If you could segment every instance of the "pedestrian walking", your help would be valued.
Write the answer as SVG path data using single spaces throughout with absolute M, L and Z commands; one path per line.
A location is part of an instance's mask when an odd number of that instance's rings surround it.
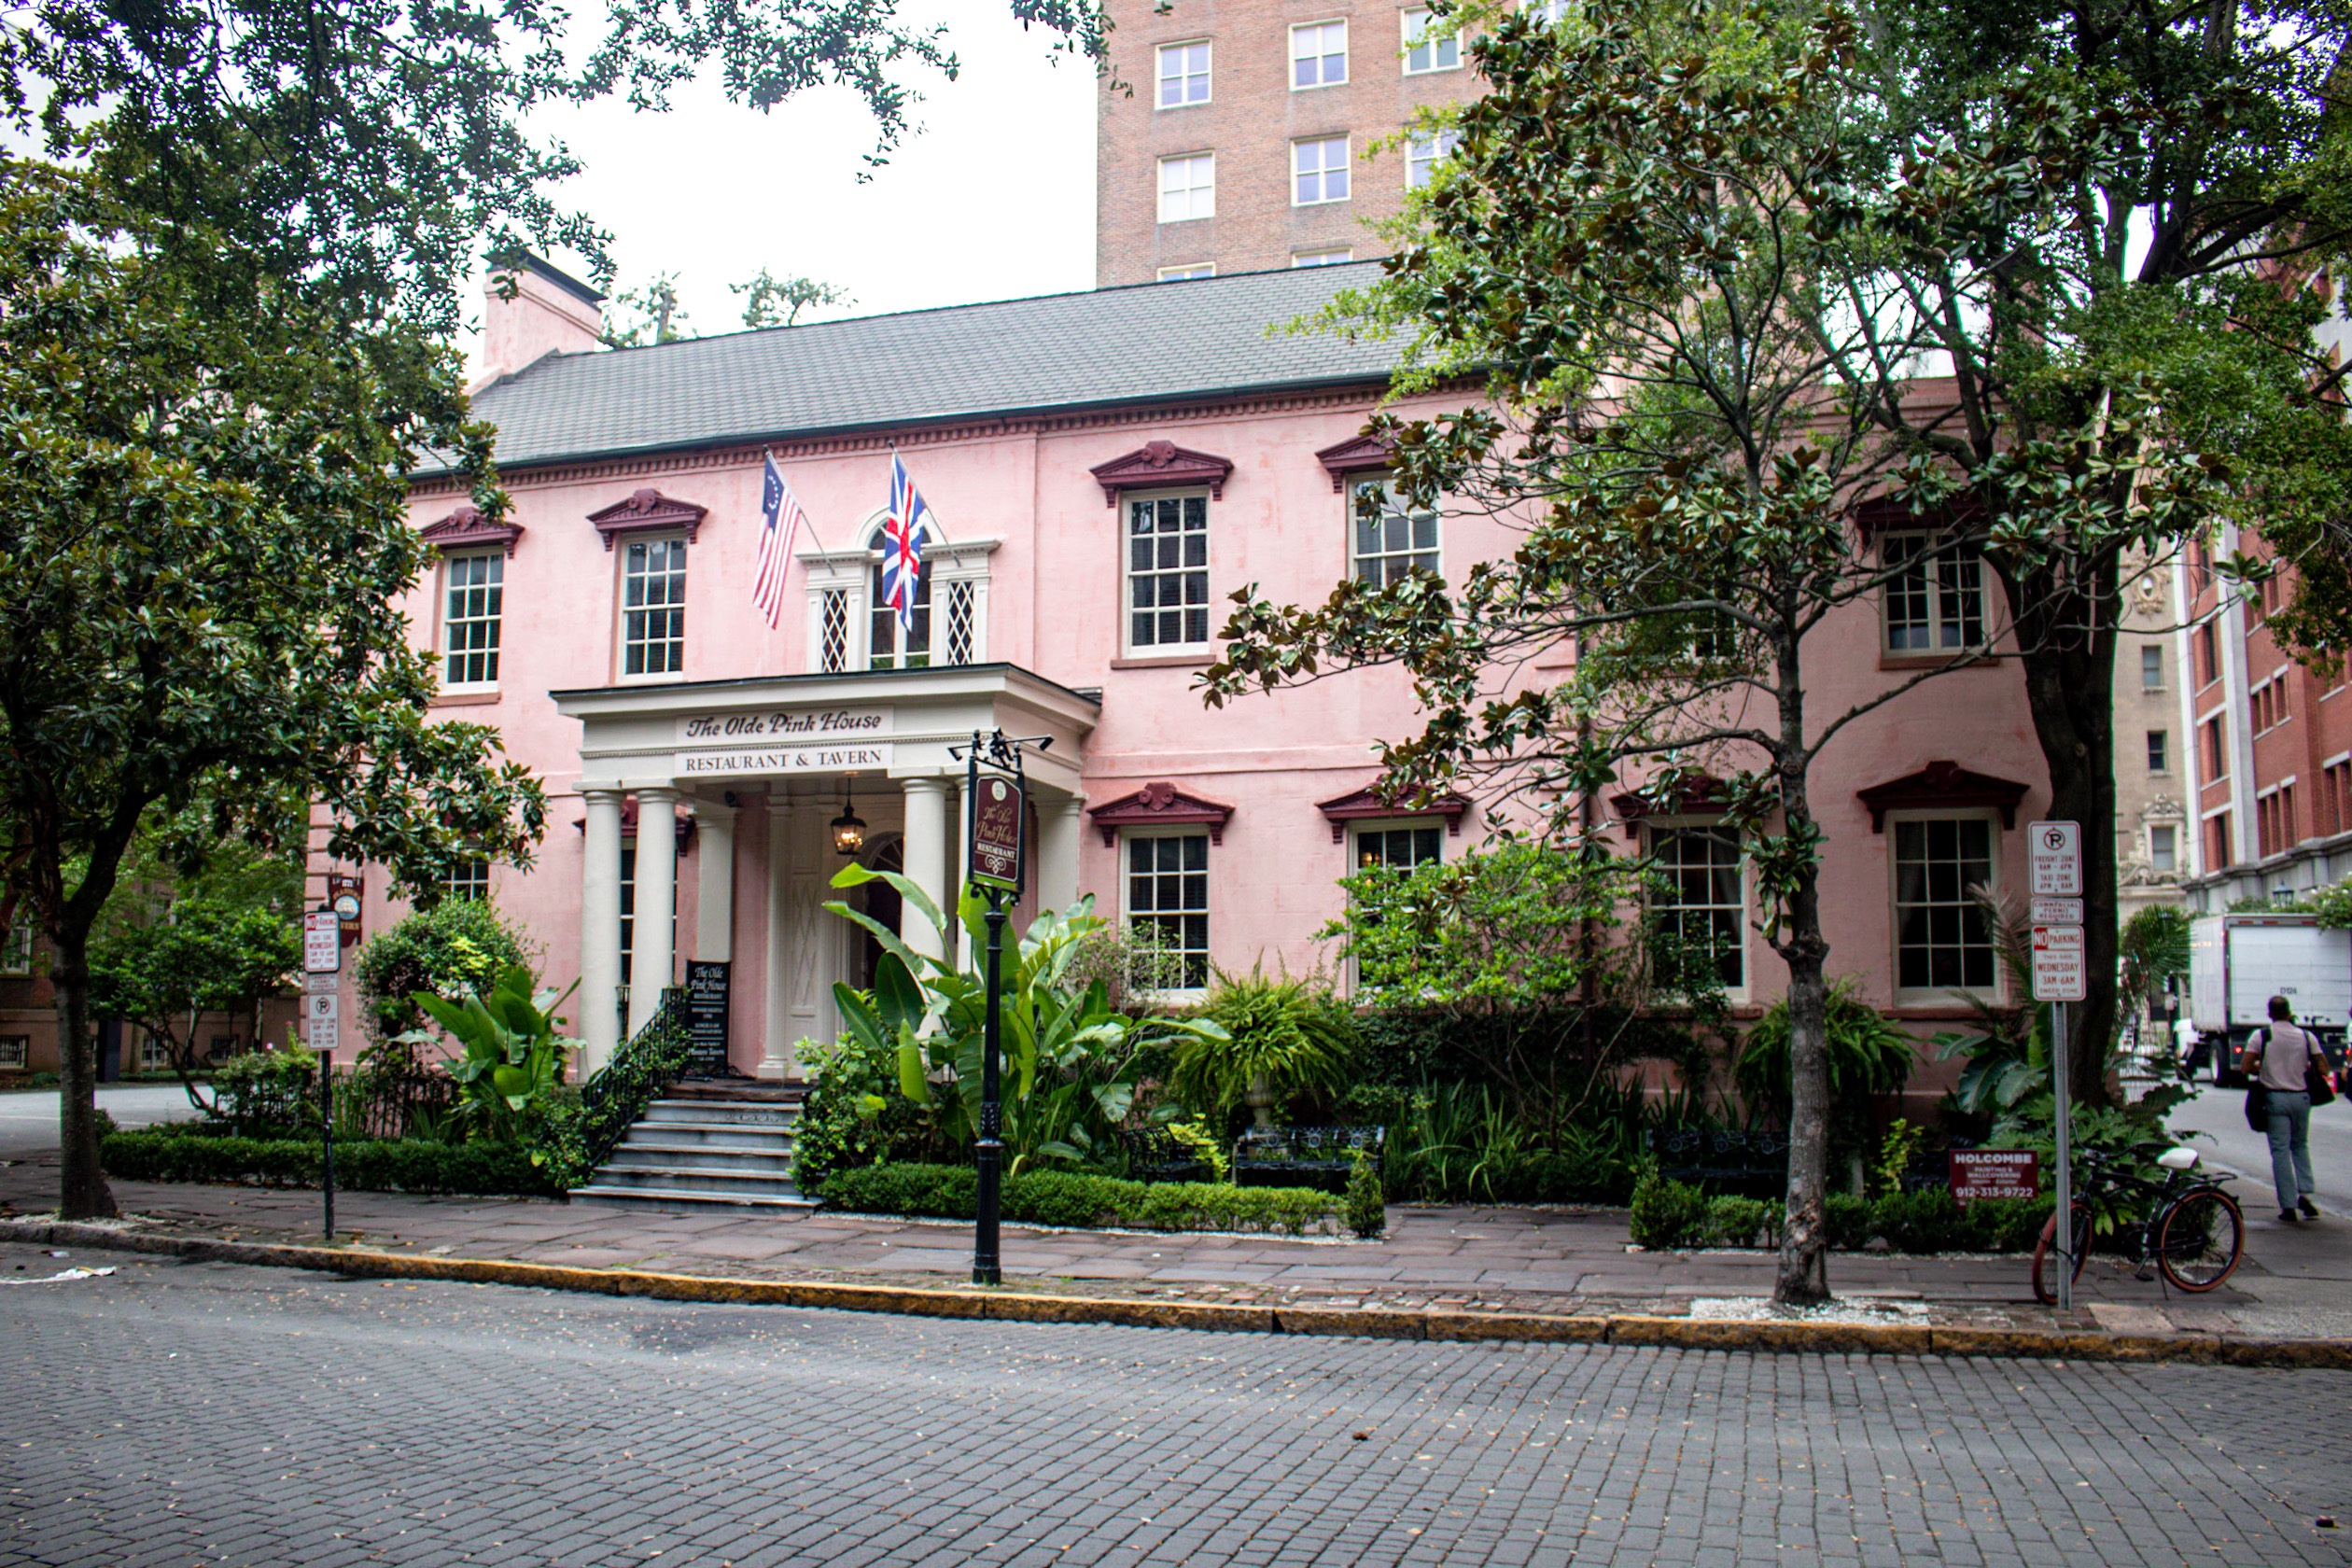
M 2293 1223 L 2320 1216 L 2313 1198 L 2316 1183 L 2309 1146 L 2309 1122 L 2314 1099 L 2309 1087 L 2315 1069 L 2322 1080 L 2329 1068 L 2318 1039 L 2292 1022 L 2291 1008 L 2285 997 L 2274 995 L 2267 1001 L 2270 1023 L 2248 1039 L 2244 1068 L 2256 1081 L 2248 1093 L 2262 1097 L 2275 1191 L 2283 1222 Z

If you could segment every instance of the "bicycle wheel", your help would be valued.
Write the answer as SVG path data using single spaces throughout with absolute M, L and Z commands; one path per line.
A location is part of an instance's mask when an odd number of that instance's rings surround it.
M 2032 1257 L 2032 1281 L 2036 1297 L 2042 1305 L 2051 1306 L 2057 1304 L 2057 1216 L 2053 1213 L 2040 1231 Z M 2078 1203 L 2073 1210 L 2076 1230 L 2072 1274 L 2079 1279 L 2088 1250 L 2090 1216 L 2086 1207 Z
M 2169 1284 L 2186 1293 L 2200 1293 L 2215 1289 L 2230 1277 L 2242 1259 L 2243 1222 L 2240 1207 L 2230 1195 L 2217 1188 L 2199 1188 L 2185 1195 L 2167 1210 L 2157 1226 L 2157 1265 Z

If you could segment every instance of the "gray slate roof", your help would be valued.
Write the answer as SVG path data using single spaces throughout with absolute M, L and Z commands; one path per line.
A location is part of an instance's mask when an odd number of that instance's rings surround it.
M 1268 336 L 1266 329 L 1320 307 L 1339 287 L 1369 283 L 1377 264 L 1366 262 L 1145 285 L 775 329 L 630 349 L 548 357 L 481 391 L 474 411 L 498 427 L 497 455 L 502 468 L 1008 414 L 1384 380 L 1401 352 L 1398 342 L 1351 342 L 1327 334 Z

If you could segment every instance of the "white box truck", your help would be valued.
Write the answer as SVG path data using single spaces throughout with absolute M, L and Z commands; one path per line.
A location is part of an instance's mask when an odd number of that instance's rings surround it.
M 2214 1083 L 2224 1087 L 2243 1086 L 2247 1080 L 2237 1071 L 2240 1051 L 2252 1032 L 2268 1022 L 2267 1001 L 2273 994 L 2286 997 L 2297 1021 L 2320 1038 L 2334 1067 L 2342 1068 L 2347 1018 L 2352 1016 L 2352 930 L 2321 928 L 2315 916 L 2276 912 L 2199 916 L 2191 922 L 2190 1017 L 2199 1038 L 2199 1052 L 2211 1066 Z

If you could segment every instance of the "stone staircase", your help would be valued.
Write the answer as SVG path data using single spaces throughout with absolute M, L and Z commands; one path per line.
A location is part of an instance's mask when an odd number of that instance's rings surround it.
M 635 1123 L 588 1184 L 570 1194 L 574 1201 L 642 1209 L 719 1206 L 760 1208 L 811 1208 L 817 1201 L 801 1194 L 792 1181 L 796 1125 L 805 1090 L 769 1085 L 690 1082 L 675 1085 Z

